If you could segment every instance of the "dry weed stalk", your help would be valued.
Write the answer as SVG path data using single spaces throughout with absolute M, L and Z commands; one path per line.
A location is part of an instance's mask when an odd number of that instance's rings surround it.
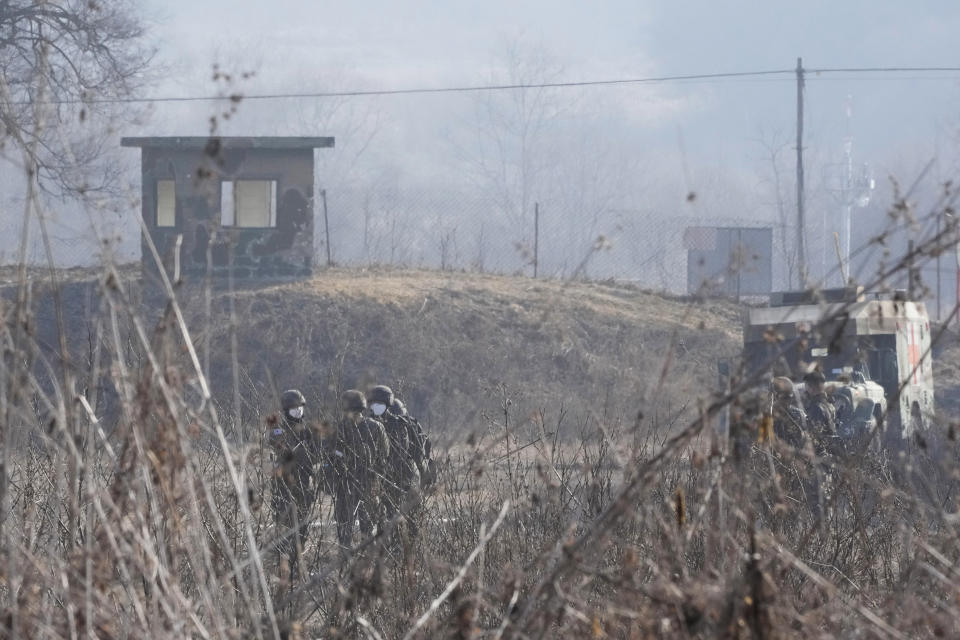
M 689 412 L 643 415 L 671 386 L 677 335 L 632 419 L 600 413 L 573 418 L 562 408 L 545 408 L 533 416 L 516 415 L 517 391 L 502 384 L 491 390 L 490 413 L 443 461 L 439 483 L 425 505 L 420 536 L 391 546 L 383 534 L 342 552 L 331 543 L 329 512 L 319 505 L 299 573 L 277 561 L 273 549 L 278 537 L 267 512 L 268 475 L 257 471 L 261 426 L 243 421 L 234 329 L 229 401 L 218 405 L 173 284 L 160 269 L 165 310 L 151 330 L 128 282 L 108 263 L 99 281 L 100 310 L 95 314 L 85 376 L 69 365 L 78 360 L 61 321 L 56 359 L 37 340 L 30 282 L 22 269 L 15 302 L 2 305 L 0 529 L 0 627 L 6 637 L 202 638 L 347 636 L 392 637 L 726 637 L 749 638 L 810 636 L 931 637 L 959 635 L 960 547 L 956 429 L 937 422 L 911 457 L 903 461 L 870 449 L 830 463 L 805 450 L 792 450 L 770 437 L 769 418 L 752 396 L 763 374 L 740 375 L 727 392 L 704 399 L 696 416 L 680 428 L 674 423 Z M 882 269 L 865 286 L 879 290 L 897 274 L 944 249 L 956 230 L 951 227 Z M 726 456 L 727 444 L 713 439 L 713 422 L 731 407 L 740 456 Z M 898 205 L 893 227 L 918 224 L 907 207 Z M 88 391 L 106 386 L 116 392 L 102 404 Z M 246 399 L 251 406 L 272 407 L 271 397 Z

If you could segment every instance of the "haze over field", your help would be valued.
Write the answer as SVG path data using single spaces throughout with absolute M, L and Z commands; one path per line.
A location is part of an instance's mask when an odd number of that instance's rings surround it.
M 960 65 L 954 63 L 960 8 L 955 2 L 690 2 L 489 2 L 245 3 L 142 0 L 0 0 L 0 637 L 39 638 L 628 638 L 960 638 L 960 429 L 960 350 L 955 307 Z
M 793 74 L 569 87 L 543 90 L 255 99 L 259 95 L 328 93 L 633 79 L 794 69 L 801 55 L 807 69 L 952 67 L 960 9 L 953 2 L 928 2 L 919 7 L 890 2 L 813 2 L 787 8 L 761 2 L 693 3 L 679 7 L 667 2 L 543 3 L 364 3 L 351 7 L 303 2 L 270 3 L 175 2 L 142 5 L 160 67 L 151 84 L 138 90 L 137 97 L 248 96 L 228 118 L 219 117 L 215 132 L 226 135 L 333 135 L 337 148 L 318 153 L 317 188 L 329 192 L 334 259 L 347 264 L 390 262 L 428 266 L 477 266 L 506 273 L 526 268 L 515 244 L 531 245 L 533 204 L 543 207 L 541 273 L 569 277 L 599 235 L 610 241 L 610 251 L 593 259 L 588 275 L 635 280 L 646 286 L 682 292 L 686 285 L 682 229 L 692 225 L 765 225 L 775 227 L 774 288 L 794 285 L 795 181 L 796 80 Z M 893 177 L 922 214 L 957 169 L 958 71 L 806 73 L 805 127 L 807 234 L 811 276 L 838 283 L 832 233 L 837 229 L 845 138 L 851 138 L 855 174 L 870 173 L 877 185 L 867 206 L 854 209 L 853 248 L 861 246 L 882 228 L 894 199 Z M 119 135 L 206 135 L 229 103 L 204 101 L 148 102 L 139 123 L 117 123 Z M 136 153 L 118 150 L 117 158 L 128 166 L 127 194 L 117 213 L 93 215 L 108 235 L 119 233 L 119 255 L 135 260 L 139 252 L 138 231 L 130 216 L 139 193 Z M 86 216 L 57 200 L 53 234 L 63 245 L 56 258 L 66 264 L 90 263 L 95 253 Z M 0 251 L 8 262 L 15 253 L 17 215 L 9 214 Z M 381 247 L 396 227 L 403 230 L 407 254 L 384 257 Z M 20 173 L 6 166 L 7 210 L 15 213 Z M 941 265 L 943 308 L 952 306 L 954 264 Z M 855 255 L 853 273 L 866 280 L 875 267 L 876 254 Z M 905 232 L 891 241 L 898 251 L 906 248 Z M 30 257 L 39 262 L 42 253 L 36 240 Z M 214 79 L 214 65 L 232 79 Z M 933 281 L 932 263 L 923 274 Z

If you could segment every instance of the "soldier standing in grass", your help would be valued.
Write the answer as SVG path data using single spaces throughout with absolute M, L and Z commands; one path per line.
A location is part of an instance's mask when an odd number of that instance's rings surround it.
M 385 427 L 381 421 L 365 415 L 360 425 L 360 431 L 371 456 L 371 462 L 366 470 L 364 499 L 368 502 L 372 521 L 369 530 L 360 529 L 365 536 L 372 534 L 372 524 L 378 523 L 383 499 L 383 493 L 386 483 L 384 479 L 384 471 L 390 456 L 390 444 Z
M 403 402 L 395 396 L 390 409 L 390 413 L 401 418 L 407 428 L 408 456 L 415 466 L 420 482 L 420 488 L 427 489 L 436 482 L 436 470 L 432 455 L 432 444 L 418 420 L 409 414 Z
M 394 519 L 400 513 L 408 517 L 404 504 L 410 491 L 419 491 L 419 473 L 413 460 L 409 454 L 410 444 L 407 419 L 402 415 L 391 410 L 396 399 L 390 387 L 379 385 L 372 388 L 368 395 L 368 402 L 372 416 L 383 424 L 389 441 L 389 455 L 383 468 L 381 516 L 384 522 Z
M 818 455 L 834 450 L 837 438 L 835 409 L 828 399 L 824 388 L 825 376 L 821 371 L 816 370 L 804 375 L 804 386 L 803 403 L 809 431 L 812 438 Z
M 344 547 L 349 547 L 352 543 L 354 520 L 359 520 L 360 532 L 366 536 L 371 535 L 379 510 L 379 489 L 378 474 L 389 454 L 389 444 L 383 424 L 364 416 L 367 401 L 359 390 L 347 390 L 342 397 L 343 416 L 339 423 L 336 436 L 329 455 L 333 469 L 334 513 L 337 526 L 338 542 Z
M 280 538 L 278 550 L 289 558 L 292 570 L 296 571 L 297 561 L 307 538 L 310 515 L 317 493 L 317 486 L 314 480 L 314 467 L 319 457 L 319 444 L 311 429 L 304 423 L 305 399 L 300 390 L 290 389 L 281 394 L 281 413 L 270 429 L 268 441 L 275 454 L 276 465 L 274 471 L 271 503 Z
M 799 450 L 803 447 L 804 439 L 804 425 L 806 417 L 797 400 L 793 383 L 788 377 L 775 377 L 771 383 L 772 403 L 772 410 L 774 422 L 774 430 L 777 437 L 795 450 Z
M 808 430 L 816 455 L 820 457 L 837 452 L 840 443 L 837 437 L 835 409 L 827 397 L 825 390 L 825 376 L 820 370 L 814 370 L 804 376 L 803 406 Z M 806 497 L 815 521 L 821 521 L 823 514 L 822 506 L 823 502 L 824 486 L 821 481 L 821 471 L 825 472 L 825 477 L 829 480 L 829 465 L 824 466 L 814 462 L 808 466 L 804 486 Z
M 408 530 L 411 537 L 416 537 L 424 514 L 424 493 L 431 488 L 436 481 L 436 468 L 433 460 L 431 443 L 418 420 L 409 414 L 403 402 L 395 396 L 388 413 L 396 418 L 406 427 L 407 435 L 406 459 L 410 467 L 410 485 L 403 498 L 403 506 Z

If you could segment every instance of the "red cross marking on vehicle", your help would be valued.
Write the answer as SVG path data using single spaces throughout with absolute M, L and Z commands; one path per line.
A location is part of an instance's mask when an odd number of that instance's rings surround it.
M 911 322 L 910 329 L 910 333 L 908 345 L 908 359 L 913 372 L 914 384 L 918 384 L 918 378 L 917 373 L 921 360 L 920 352 L 915 335 L 914 326 Z

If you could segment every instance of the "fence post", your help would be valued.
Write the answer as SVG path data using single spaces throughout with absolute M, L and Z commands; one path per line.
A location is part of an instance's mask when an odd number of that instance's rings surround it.
M 322 188 L 321 193 L 323 206 L 325 237 L 327 260 L 327 267 L 332 266 L 329 226 L 328 219 L 328 210 L 327 205 L 326 190 Z
M 535 203 L 534 230 L 534 244 L 533 267 L 533 278 L 537 279 L 538 271 L 538 256 L 539 234 L 539 202 Z

